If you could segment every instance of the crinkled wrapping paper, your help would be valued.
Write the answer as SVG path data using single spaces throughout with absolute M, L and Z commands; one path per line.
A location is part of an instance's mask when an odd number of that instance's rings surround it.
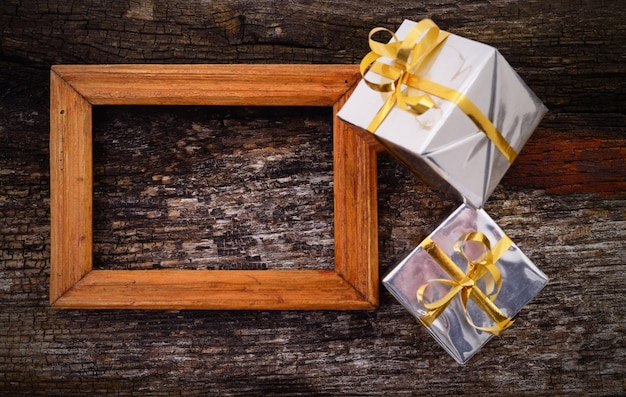
M 430 95 L 436 105 L 422 114 L 417 115 L 397 107 L 393 108 L 373 133 L 387 147 L 389 151 L 425 180 L 445 191 L 453 192 L 477 208 L 482 206 L 494 190 L 510 166 L 510 162 L 464 112 L 452 102 Z M 492 123 L 518 154 L 541 120 L 547 109 L 494 47 L 451 34 L 428 57 L 414 74 L 457 91 L 471 100 Z M 362 79 L 338 114 L 341 119 L 365 130 L 391 94 L 374 91 Z M 401 41 L 417 23 L 406 19 L 395 34 Z M 365 76 L 373 81 L 381 78 L 370 71 Z
M 497 260 L 496 265 L 502 277 L 502 284 L 499 293 L 493 302 L 505 316 L 512 318 L 549 282 L 547 278 L 523 253 L 513 242 L 506 252 Z M 429 311 L 418 301 L 417 290 L 427 282 L 437 279 L 452 279 L 449 275 L 420 244 L 383 279 L 383 284 L 410 313 L 418 319 L 422 319 Z M 468 323 L 465 312 L 459 297 L 455 297 L 426 329 L 457 362 L 464 363 L 472 357 L 494 335 L 477 329 Z M 505 237 L 504 233 L 482 209 L 476 209 L 464 203 L 428 237 L 465 273 L 468 269 L 468 261 L 454 251 L 455 244 L 467 233 L 479 231 L 493 244 Z M 494 321 L 470 299 L 467 308 L 467 314 L 476 326 L 488 326 Z M 448 285 L 434 284 L 425 290 L 427 301 L 434 301 L 451 289 Z M 477 286 L 482 288 L 481 282 L 476 282 Z

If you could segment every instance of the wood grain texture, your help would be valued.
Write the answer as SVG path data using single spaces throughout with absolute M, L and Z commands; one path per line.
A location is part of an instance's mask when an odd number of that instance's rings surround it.
M 381 145 L 366 132 L 357 130 L 336 117 L 333 121 L 335 132 L 333 144 L 335 200 L 335 209 L 334 218 L 335 230 L 341 230 L 341 240 L 335 239 L 336 272 L 354 284 L 357 290 L 363 292 L 365 297 L 377 306 L 379 293 L 378 246 L 378 217 L 377 188 L 377 152 L 382 150 Z M 350 91 L 334 105 L 335 115 L 346 101 Z M 343 211 L 336 211 L 341 207 Z
M 623 155 L 626 146 L 625 9 L 619 2 L 582 0 L 566 2 L 482 0 L 365 3 L 353 1 L 179 1 L 133 0 L 113 2 L 5 0 L 0 4 L 0 394 L 12 396 L 145 395 L 264 395 L 273 396 L 388 395 L 623 396 L 626 364 L 624 313 L 626 201 Z M 447 31 L 494 45 L 549 108 L 549 112 L 485 207 L 489 214 L 552 281 L 520 314 L 513 328 L 489 342 L 468 365 L 458 366 L 383 288 L 376 311 L 242 311 L 54 310 L 49 307 L 50 249 L 49 71 L 52 64 L 149 64 L 266 63 L 355 64 L 367 52 L 367 34 L 374 25 L 395 29 L 405 17 L 415 20 L 430 17 Z M 334 253 L 327 243 L 332 233 L 332 141 L 312 137 L 330 135 L 332 124 L 327 110 L 280 108 L 270 113 L 258 108 L 176 107 L 94 107 L 94 257 L 102 270 L 124 269 L 141 258 L 137 270 L 220 268 L 231 270 L 272 269 L 276 264 L 309 270 L 330 270 Z M 420 182 L 385 153 L 378 154 L 379 272 L 384 275 L 459 204 Z M 218 211 L 210 194 L 227 192 Z M 203 241 L 209 231 L 220 233 L 213 246 Z M 272 244 L 263 245 L 252 237 L 273 236 Z M 208 262 L 204 253 L 214 251 L 222 261 Z M 298 136 L 281 134 L 285 129 L 302 131 Z M 211 159 L 209 147 L 222 154 Z M 318 192 L 297 197 L 294 192 Z
M 353 86 L 358 80 L 359 74 L 352 65 L 239 65 L 55 65 L 52 69 L 93 105 L 209 105 L 232 106 L 333 106 L 349 87 Z
M 51 211 L 51 259 L 50 302 L 54 304 L 61 296 L 67 290 L 91 270 L 92 246 L 92 232 L 91 228 L 92 210 L 92 145 L 91 126 L 92 120 L 91 105 L 54 72 L 51 75 L 50 91 L 51 95 L 50 114 L 50 163 L 51 193 L 50 203 Z M 62 215 L 71 213 L 75 216 L 69 217 Z
M 88 273 L 70 289 L 56 302 L 56 306 L 79 309 L 105 309 L 109 308 L 179 310 L 261 310 L 326 310 L 330 308 L 337 310 L 371 309 L 376 303 L 365 301 L 357 289 L 333 270 L 217 270 L 210 271 L 189 270 L 95 270 Z
M 593 193 L 610 196 L 620 192 L 626 192 L 626 175 L 624 171 L 624 162 L 626 158 L 626 148 L 623 144 L 624 136 L 619 133 L 594 132 L 586 131 L 575 136 L 565 132 L 551 130 L 544 128 L 539 129 L 528 144 L 523 150 L 523 154 L 505 177 L 506 184 L 544 189 L 551 194 Z

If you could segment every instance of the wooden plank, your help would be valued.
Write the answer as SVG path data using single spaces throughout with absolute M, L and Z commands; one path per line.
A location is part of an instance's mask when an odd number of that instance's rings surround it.
M 377 240 L 378 220 L 377 201 L 376 152 L 384 150 L 382 146 L 370 133 L 348 127 L 348 124 L 334 118 L 335 137 L 334 141 L 335 191 L 335 225 L 335 230 L 344 230 L 341 236 L 337 236 L 335 240 L 336 270 L 347 280 L 351 280 L 357 290 L 364 292 L 366 298 L 374 305 L 378 305 L 378 247 Z M 335 106 L 336 113 L 348 97 L 348 92 Z
M 341 310 L 368 309 L 372 308 L 372 302 L 366 301 L 358 291 L 334 271 L 314 270 L 225 270 L 208 271 L 187 270 L 93 270 L 77 283 L 58 300 L 57 305 L 66 308 L 89 309 L 133 309 L 258 310 L 262 309 L 285 310 L 322 310 L 326 309 Z
M 346 90 L 357 82 L 360 75 L 353 65 L 258 65 L 232 64 L 230 65 L 54 65 L 53 69 L 92 104 L 175 105 L 272 106 L 333 106 Z
M 548 130 L 541 128 L 533 135 L 512 167 L 503 179 L 503 183 L 510 186 L 545 189 L 550 194 L 596 193 L 604 195 L 626 195 L 626 147 L 623 134 L 601 134 L 590 132 L 581 132 L 575 136 L 569 133 Z
M 92 244 L 92 155 L 91 120 L 91 105 L 53 71 L 51 77 L 50 118 L 50 150 L 51 210 L 51 255 L 50 300 L 53 305 L 62 294 L 91 270 Z

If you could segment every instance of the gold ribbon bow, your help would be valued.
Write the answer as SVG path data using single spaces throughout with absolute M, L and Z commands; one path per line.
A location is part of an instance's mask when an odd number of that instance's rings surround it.
M 420 245 L 450 276 L 453 280 L 443 279 L 436 279 L 430 280 L 420 286 L 417 291 L 417 301 L 429 311 L 419 319 L 427 328 L 442 313 L 456 295 L 459 295 L 467 321 L 473 327 L 482 331 L 497 335 L 510 326 L 513 322 L 510 318 L 504 315 L 494 302 L 501 288 L 502 280 L 500 272 L 495 264 L 500 258 L 513 244 L 509 237 L 505 235 L 492 247 L 487 237 L 482 232 L 470 232 L 463 235 L 454 246 L 454 251 L 468 262 L 467 274 L 463 272 L 430 238 L 426 238 Z M 494 325 L 487 327 L 481 327 L 474 324 L 467 311 L 467 304 L 470 297 L 494 322 Z M 426 302 L 424 295 L 426 289 L 433 283 L 443 284 L 452 287 L 443 297 L 433 302 Z M 482 255 L 475 259 L 469 259 L 465 250 L 467 242 L 475 242 L 482 250 Z M 485 285 L 485 293 L 475 284 L 479 279 L 484 279 Z
M 479 129 L 483 131 L 510 163 L 515 160 L 517 153 L 493 124 L 470 99 L 460 92 L 418 76 L 416 72 L 427 57 L 433 51 L 449 36 L 449 32 L 441 31 L 436 24 L 429 19 L 425 19 L 416 24 L 401 42 L 393 31 L 379 27 L 371 30 L 368 39 L 371 51 L 363 58 L 360 64 L 360 68 L 363 80 L 370 88 L 379 92 L 390 92 L 391 94 L 374 117 L 367 128 L 369 132 L 374 133 L 397 103 L 400 108 L 418 115 L 436 106 L 429 94 L 451 102 L 460 108 L 474 123 Z M 371 37 L 378 32 L 388 32 L 394 39 L 388 43 L 378 42 Z M 387 82 L 378 83 L 367 78 L 367 72 L 372 72 L 385 78 Z M 422 95 L 408 95 L 406 91 L 407 87 L 412 87 L 428 94 Z M 393 61 L 391 65 L 383 62 L 379 58 L 387 58 Z

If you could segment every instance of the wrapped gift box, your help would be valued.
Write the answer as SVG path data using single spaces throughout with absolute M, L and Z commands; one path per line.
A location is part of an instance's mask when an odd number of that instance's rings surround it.
M 382 280 L 385 287 L 425 326 L 428 331 L 459 363 L 465 363 L 492 337 L 510 325 L 512 319 L 546 284 L 548 279 L 518 248 L 483 210 L 463 204 Z
M 541 120 L 547 109 L 521 79 L 495 48 L 456 35 L 450 34 L 413 70 L 409 70 L 420 88 L 434 84 L 448 88 L 454 93 L 461 93 L 463 100 L 455 103 L 426 91 L 435 105 L 420 115 L 396 106 L 388 111 L 381 123 L 373 128 L 372 121 L 394 92 L 380 92 L 372 88 L 366 81 L 384 84 L 390 80 L 368 70 L 338 114 L 341 119 L 373 133 L 391 153 L 424 179 L 445 191 L 455 192 L 475 207 L 481 207 L 494 190 L 513 161 Z M 482 113 L 508 145 L 515 151 L 508 159 L 503 153 L 502 146 L 494 142 L 465 111 L 463 105 L 469 101 Z M 416 22 L 405 20 L 395 34 L 401 42 L 416 26 Z M 405 85 L 402 90 L 409 95 L 422 94 L 424 91 Z M 383 56 L 376 62 L 392 65 L 399 64 L 396 60 Z

